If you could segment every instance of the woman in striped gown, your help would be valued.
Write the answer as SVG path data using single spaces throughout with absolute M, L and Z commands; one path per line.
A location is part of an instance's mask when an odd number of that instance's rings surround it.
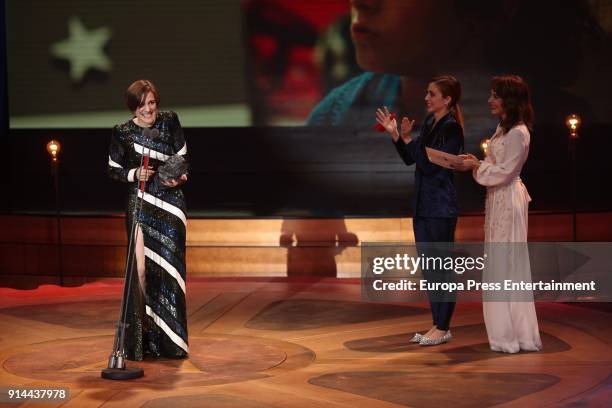
M 114 127 L 110 143 L 108 173 L 112 179 L 127 183 L 129 188 L 126 217 L 128 235 L 132 229 L 132 223 L 136 221 L 135 263 L 138 275 L 133 274 L 128 309 L 125 350 L 128 359 L 141 360 L 146 356 L 180 358 L 187 357 L 188 351 L 185 292 L 185 248 L 186 228 L 185 199 L 180 187 L 187 179 L 187 174 L 165 181 L 155 180 L 157 167 L 174 155 L 180 155 L 186 158 L 187 148 L 183 132 L 176 113 L 158 110 L 159 96 L 154 84 L 146 80 L 138 80 L 129 86 L 125 94 L 125 102 L 133 117 L 125 123 Z M 149 165 L 145 168 L 142 164 L 143 155 L 149 156 Z M 145 193 L 138 190 L 139 181 L 145 181 Z M 135 218 L 142 197 L 142 206 L 139 217 Z

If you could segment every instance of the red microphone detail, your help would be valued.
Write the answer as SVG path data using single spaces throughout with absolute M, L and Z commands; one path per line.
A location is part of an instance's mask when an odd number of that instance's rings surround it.
M 149 157 L 150 156 L 146 155 L 143 158 L 143 168 L 147 170 L 148 170 Z M 140 180 L 139 186 L 139 190 L 144 193 L 145 183 L 146 183 L 145 180 Z

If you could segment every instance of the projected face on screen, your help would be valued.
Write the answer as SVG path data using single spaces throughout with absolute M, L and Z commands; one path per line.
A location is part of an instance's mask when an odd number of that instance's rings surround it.
M 351 1 L 351 36 L 356 53 L 356 59 L 359 66 L 365 71 L 406 73 L 412 70 L 416 71 L 424 63 L 434 58 L 435 54 L 445 50 L 430 47 L 434 44 L 445 45 L 442 41 L 449 27 L 447 19 L 445 13 L 447 1 L 437 2 L 403 1 L 399 0 L 364 1 Z
M 548 3 L 523 0 L 488 1 L 484 0 L 275 0 L 211 1 L 177 0 L 170 7 L 166 1 L 150 0 L 144 9 L 137 2 L 111 1 L 26 1 L 6 2 L 10 122 L 12 127 L 106 127 L 126 120 L 121 104 L 121 94 L 134 78 L 149 78 L 164 89 L 164 108 L 178 111 L 185 126 L 256 126 L 309 125 L 338 126 L 361 129 L 372 126 L 372 107 L 385 104 L 418 117 L 426 114 L 423 100 L 428 80 L 436 74 L 454 74 L 462 83 L 464 91 L 463 106 L 469 133 L 479 140 L 494 125 L 487 108 L 490 77 L 508 72 L 523 76 L 532 87 L 538 123 L 555 123 L 571 112 L 579 112 L 586 122 L 607 122 L 612 115 L 612 109 L 600 87 L 590 79 L 603 76 L 612 68 L 609 49 L 612 10 L 606 1 L 572 0 L 552 9 Z M 335 88 L 336 99 L 329 99 Z

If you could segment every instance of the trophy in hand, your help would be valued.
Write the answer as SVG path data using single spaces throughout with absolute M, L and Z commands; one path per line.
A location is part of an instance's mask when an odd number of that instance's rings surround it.
M 188 164 L 184 157 L 180 155 L 173 155 L 162 165 L 158 167 L 156 177 L 154 181 L 154 188 L 158 190 L 173 188 L 163 183 L 179 180 L 181 176 L 187 174 L 188 170 Z

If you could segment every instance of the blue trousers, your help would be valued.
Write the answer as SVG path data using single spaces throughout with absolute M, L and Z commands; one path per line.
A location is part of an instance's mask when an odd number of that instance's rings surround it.
M 442 242 L 454 242 L 454 236 L 457 222 L 457 218 L 444 218 L 415 216 L 413 220 L 413 229 L 418 252 L 427 256 L 445 256 L 445 254 L 428 246 L 419 245 L 419 243 Z M 428 292 L 429 297 L 433 323 L 439 330 L 449 330 L 450 321 L 455 307 L 454 296 L 453 301 L 445 302 L 435 301 L 443 297 L 448 298 L 448 296 L 443 296 L 438 293 L 433 293 Z M 454 277 L 453 272 L 447 273 L 443 273 L 439 271 L 434 271 L 423 268 L 423 276 L 429 281 L 451 281 Z

